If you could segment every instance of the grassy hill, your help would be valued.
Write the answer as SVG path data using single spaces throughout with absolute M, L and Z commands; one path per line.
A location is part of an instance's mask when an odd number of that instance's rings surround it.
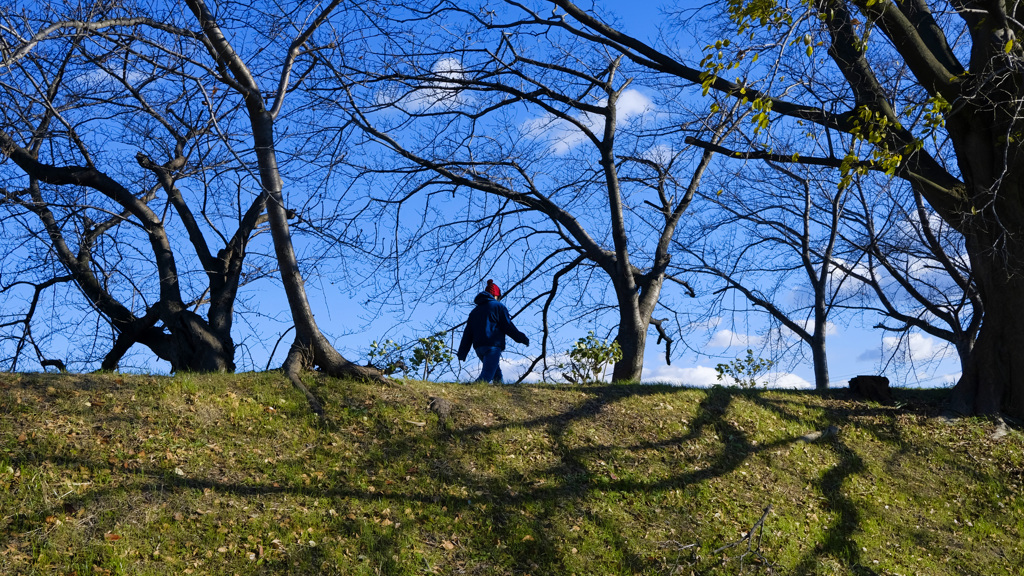
M 702 390 L 654 386 L 504 387 L 416 382 L 382 386 L 309 376 L 307 383 L 326 402 L 327 422 L 311 417 L 303 398 L 277 373 L 222 376 L 0 375 L 0 574 L 438 574 L 511 575 L 698 574 L 1017 575 L 1024 572 L 1024 435 L 1017 429 L 995 439 L 996 424 L 983 418 L 946 422 L 938 416 L 944 391 L 896 391 L 902 409 L 855 401 L 845 392 Z M 454 403 L 451 420 L 442 421 L 426 407 L 432 395 Z

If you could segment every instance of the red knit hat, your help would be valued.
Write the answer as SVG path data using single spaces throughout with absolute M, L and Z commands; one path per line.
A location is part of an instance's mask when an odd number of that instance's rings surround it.
M 501 294 L 501 291 L 498 285 L 494 284 L 493 280 L 487 279 L 487 284 L 484 291 L 490 294 L 496 298 L 499 298 Z

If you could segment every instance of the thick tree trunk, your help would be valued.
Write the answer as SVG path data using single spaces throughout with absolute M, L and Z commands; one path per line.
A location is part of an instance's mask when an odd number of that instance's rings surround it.
M 168 359 L 171 363 L 173 371 L 216 372 L 234 372 L 234 344 L 229 334 L 216 334 L 205 320 L 197 314 L 188 310 L 182 310 L 174 315 L 171 323 L 165 322 L 165 326 L 170 330 L 169 341 L 170 354 Z
M 957 413 L 984 415 L 1002 413 L 1024 419 L 1024 296 L 1024 149 L 1005 135 L 1019 131 L 1018 113 L 1022 96 L 1018 77 L 1016 84 L 984 85 L 985 100 L 975 97 L 982 104 L 964 108 L 962 112 L 946 119 L 964 178 L 965 203 L 959 206 L 960 216 L 943 214 L 964 236 L 972 274 L 983 307 L 982 322 L 973 347 L 968 354 L 961 377 L 950 398 L 949 408 Z M 981 53 L 972 53 L 972 70 L 983 68 L 974 61 Z M 976 43 L 986 33 L 972 30 Z M 1012 93 L 1004 91 L 1008 87 L 1016 87 Z
M 828 314 L 825 299 L 825 283 L 815 286 L 815 311 L 814 326 L 809 343 L 812 354 L 812 359 L 816 390 L 827 390 L 829 385 L 829 374 L 826 347 L 827 320 Z M 834 222 L 833 231 L 837 228 Z
M 637 318 L 632 314 L 622 314 L 633 318 L 623 317 L 620 323 L 619 330 L 616 340 L 619 344 L 622 352 L 622 358 L 614 365 L 612 377 L 614 382 L 640 382 L 643 368 L 646 337 L 649 324 L 649 315 L 646 321 Z
M 1020 268 L 1024 255 L 1011 248 L 994 248 L 990 242 L 968 239 L 968 250 L 972 257 L 972 269 L 984 306 L 984 315 L 977 339 L 963 361 L 963 372 L 950 397 L 949 408 L 958 414 L 995 414 L 1002 412 L 1017 418 L 1024 418 L 1024 277 Z
M 614 382 L 640 382 L 642 373 L 647 332 L 650 326 L 650 319 L 659 298 L 664 278 L 663 274 L 650 274 L 642 278 L 638 285 L 621 280 L 615 281 L 620 318 L 619 329 L 616 339 L 622 351 L 622 358 L 614 365 L 612 378 Z M 664 271 L 664 263 L 659 269 Z
M 816 330 L 810 343 L 815 381 L 815 389 L 820 391 L 829 389 L 829 376 L 828 363 L 826 349 L 826 339 L 824 327 Z
M 230 334 L 219 334 L 202 317 L 188 310 L 183 310 L 165 317 L 163 327 L 155 327 L 155 318 L 148 317 L 140 319 L 138 324 L 122 331 L 101 364 L 102 370 L 116 370 L 121 359 L 135 343 L 141 344 L 149 348 L 157 357 L 170 363 L 172 372 L 184 371 L 197 372 L 231 372 L 235 371 L 233 341 Z

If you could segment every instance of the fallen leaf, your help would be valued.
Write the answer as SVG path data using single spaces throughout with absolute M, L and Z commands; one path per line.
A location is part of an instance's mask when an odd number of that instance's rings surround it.
M 441 544 L 442 547 L 447 550 L 453 550 L 456 546 L 451 542 L 447 540 L 444 540 Z
M 426 422 L 409 420 L 406 420 L 406 422 L 414 425 L 418 427 L 422 427 L 426 426 Z
M 534 541 L 534 539 L 531 535 L 527 535 L 523 537 L 522 541 Z
M 119 540 L 123 537 L 122 536 L 117 534 L 111 533 L 106 533 L 104 536 L 107 541 L 115 541 Z
M 24 442 L 27 440 L 27 436 L 24 432 L 20 434 L 17 439 L 18 442 Z

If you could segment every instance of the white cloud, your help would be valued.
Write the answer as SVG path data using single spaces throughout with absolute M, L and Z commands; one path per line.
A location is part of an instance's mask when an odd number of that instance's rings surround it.
M 926 362 L 940 359 L 949 354 L 949 343 L 917 333 L 912 333 L 903 344 L 909 359 L 918 362 Z M 900 343 L 900 337 L 894 336 L 883 337 L 883 347 L 887 353 L 891 353 Z
M 786 373 L 779 373 L 770 375 L 768 381 L 768 387 L 772 388 L 787 389 L 813 389 L 814 385 L 800 376 L 788 372 Z
M 626 122 L 637 116 L 653 110 L 653 103 L 646 95 L 634 89 L 630 89 L 622 93 L 619 98 L 617 108 L 618 118 L 620 122 Z
M 565 369 L 559 369 L 558 365 L 567 361 L 567 354 L 557 354 L 547 357 L 548 372 L 545 379 L 540 372 L 544 366 L 543 362 L 538 363 L 535 370 L 527 374 L 523 381 L 527 383 L 549 382 L 554 383 L 566 383 L 566 379 L 561 376 Z M 501 358 L 500 365 L 505 383 L 511 383 L 516 381 L 523 375 L 533 362 L 533 357 L 510 357 L 505 353 Z M 462 374 L 460 378 L 467 380 L 475 379 L 480 372 L 481 364 L 477 361 L 470 361 L 462 364 Z M 603 381 L 611 382 L 612 367 L 608 365 Z
M 837 283 L 846 276 L 845 270 L 850 270 L 853 274 L 869 278 L 871 270 L 868 266 L 861 262 L 854 263 L 846 261 L 840 258 L 833 258 L 835 263 L 830 267 L 829 274 L 833 283 Z M 876 269 L 876 276 L 881 273 Z
M 941 271 L 937 268 L 938 262 L 933 259 L 925 258 L 909 258 L 907 264 L 906 269 L 907 273 L 910 277 L 919 279 L 924 278 L 929 274 L 933 274 Z
M 856 357 L 856 360 L 860 362 L 878 362 L 881 357 L 881 353 L 878 349 L 872 348 L 864 351 Z
M 398 106 L 414 112 L 419 112 L 437 107 L 454 108 L 467 104 L 469 100 L 456 81 L 465 79 L 465 72 L 461 62 L 457 58 L 447 57 L 439 60 L 432 65 L 431 70 L 434 79 L 424 82 L 421 87 L 415 88 L 408 92 L 403 92 L 399 89 L 391 89 L 378 92 L 375 97 L 376 105 L 389 105 Z
M 671 161 L 677 153 L 677 150 L 665 144 L 658 144 L 653 146 L 643 153 L 643 157 L 656 163 L 664 165 Z
M 644 383 L 659 383 L 680 386 L 707 388 L 719 384 L 728 384 L 717 379 L 718 372 L 713 367 L 699 366 L 683 367 L 660 364 L 652 368 L 645 367 L 642 379 Z M 799 376 L 786 372 L 769 374 L 765 379 L 768 388 L 789 389 L 812 389 L 814 385 Z
M 521 127 L 526 135 L 539 139 L 545 139 L 550 143 L 552 152 L 556 155 L 563 155 L 586 140 L 584 133 L 573 124 L 549 114 L 523 122 Z M 639 90 L 629 89 L 620 95 L 617 104 L 617 126 L 621 126 L 654 109 L 653 102 Z M 587 113 L 576 116 L 577 122 L 592 132 L 600 134 L 604 128 L 604 116 Z M 608 100 L 602 100 L 597 105 L 605 105 Z
M 857 360 L 877 362 L 881 359 L 887 358 L 895 352 L 899 346 L 902 350 L 901 355 L 902 360 L 920 363 L 938 361 L 955 355 L 955 351 L 951 344 L 945 341 L 918 333 L 913 333 L 903 338 L 902 344 L 900 336 L 887 336 L 882 338 L 882 349 L 875 348 L 866 350 L 857 356 Z
M 702 366 L 688 367 L 683 367 L 661 364 L 651 369 L 645 366 L 642 377 L 642 381 L 648 383 L 662 383 L 680 386 L 709 387 L 720 383 L 717 378 L 717 373 L 714 368 Z
M 754 335 L 748 335 L 736 333 L 728 329 L 723 329 L 718 331 L 713 335 L 708 344 L 709 347 L 727 348 L 733 346 L 752 346 L 761 342 L 762 337 Z

